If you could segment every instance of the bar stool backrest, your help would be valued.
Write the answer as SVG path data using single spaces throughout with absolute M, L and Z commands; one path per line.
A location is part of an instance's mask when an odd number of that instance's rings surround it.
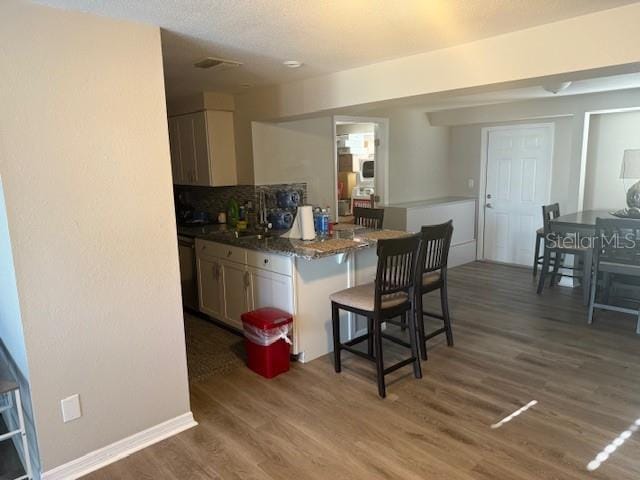
M 422 243 L 420 265 L 422 268 L 422 273 L 447 270 L 448 257 L 453 230 L 453 223 L 451 219 L 449 221 L 441 224 L 431 225 L 422 227 L 421 232 Z
M 596 218 L 596 234 L 595 257 L 595 262 L 604 261 L 622 264 L 630 266 L 640 266 L 640 220 L 630 219 L 608 219 Z
M 378 261 L 375 285 L 375 308 L 379 311 L 382 301 L 382 297 L 403 292 L 411 296 L 415 278 L 415 271 L 419 254 L 420 244 L 420 235 L 416 234 L 411 236 L 393 239 L 379 240 L 377 246 Z
M 545 235 L 552 233 L 551 225 L 551 221 L 559 217 L 560 215 L 560 210 L 559 203 L 556 203 L 548 205 L 542 206 L 543 223 L 543 227 Z
M 384 208 L 370 208 L 354 207 L 353 211 L 354 215 L 354 223 L 368 228 L 377 229 L 382 229 L 383 225 L 384 215 Z

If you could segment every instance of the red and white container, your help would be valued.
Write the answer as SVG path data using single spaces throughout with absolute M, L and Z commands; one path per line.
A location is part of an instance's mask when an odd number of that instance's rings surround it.
M 272 378 L 289 370 L 291 341 L 289 337 L 291 331 L 293 318 L 291 314 L 275 308 L 267 307 L 244 313 L 241 317 L 243 324 L 248 365 L 250 369 L 266 378 Z

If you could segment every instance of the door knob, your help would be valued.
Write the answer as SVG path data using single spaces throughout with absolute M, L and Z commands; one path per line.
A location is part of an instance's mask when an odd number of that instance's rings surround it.
M 492 197 L 492 195 L 491 194 L 487 194 L 486 197 L 487 199 L 491 199 Z
M 491 203 L 487 203 L 486 206 L 486 208 L 490 208 L 489 209 L 493 208 L 492 204 Z

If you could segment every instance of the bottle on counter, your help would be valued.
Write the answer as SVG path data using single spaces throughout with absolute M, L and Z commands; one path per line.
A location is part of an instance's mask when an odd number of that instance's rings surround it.
M 228 205 L 228 209 L 227 222 L 231 227 L 235 227 L 239 221 L 240 215 L 239 207 L 238 203 L 235 199 L 231 199 Z

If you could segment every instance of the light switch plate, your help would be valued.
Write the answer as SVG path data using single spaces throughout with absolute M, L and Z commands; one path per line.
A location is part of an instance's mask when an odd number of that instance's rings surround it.
M 61 405 L 63 421 L 65 423 L 69 422 L 76 419 L 80 418 L 82 414 L 81 409 L 79 396 L 80 395 L 76 394 L 61 400 Z
M 468 181 L 468 187 L 469 189 L 473 189 L 475 183 L 473 178 L 469 178 Z

